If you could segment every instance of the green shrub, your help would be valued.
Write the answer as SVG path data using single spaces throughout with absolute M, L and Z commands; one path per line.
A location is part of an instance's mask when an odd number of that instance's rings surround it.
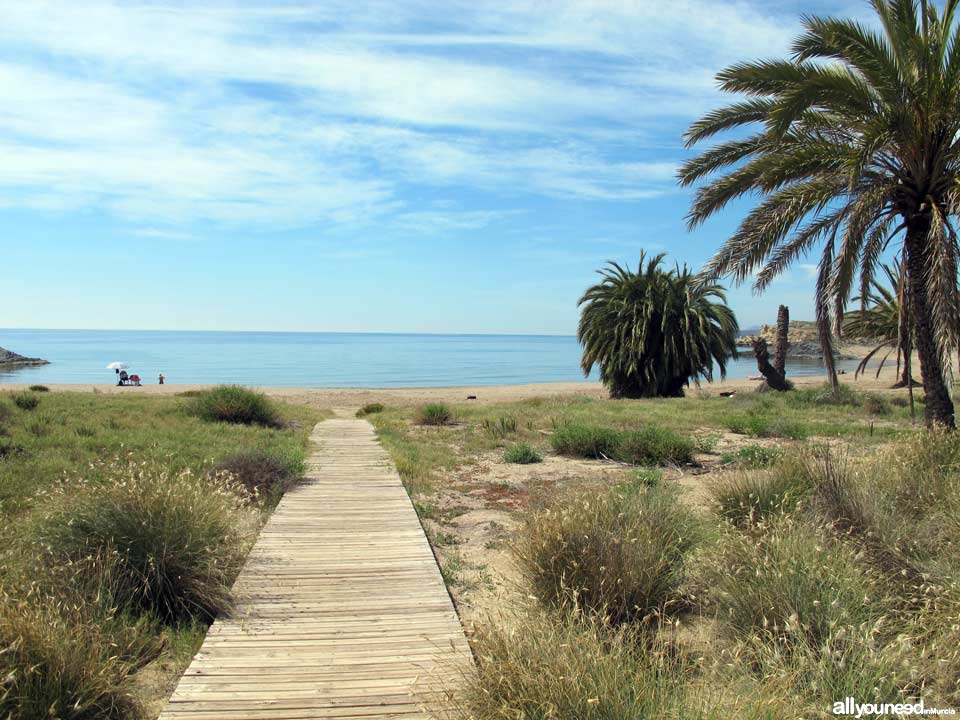
M 634 471 L 629 481 L 622 483 L 618 486 L 628 491 L 643 488 L 651 488 L 660 485 L 663 479 L 663 472 L 655 468 L 642 468 Z
M 778 448 L 751 444 L 743 447 L 733 453 L 725 453 L 721 458 L 722 464 L 736 464 L 741 467 L 752 469 L 768 467 L 776 462 L 782 455 L 782 451 Z
M 480 626 L 472 641 L 478 659 L 477 672 L 467 674 L 468 681 L 456 717 L 466 720 L 618 720 L 671 717 L 681 700 L 686 672 L 685 661 L 660 643 L 646 639 L 642 641 L 627 629 L 613 630 L 598 620 L 582 617 L 573 611 L 559 616 L 535 614 L 513 618 L 503 627 Z
M 482 423 L 484 430 L 493 437 L 498 438 L 502 438 L 516 433 L 518 426 L 516 418 L 506 416 L 502 416 L 494 420 L 489 418 L 485 418 Z
M 116 584 L 117 602 L 135 612 L 148 612 L 168 623 L 194 619 L 208 621 L 231 606 L 230 587 L 255 531 L 256 517 L 241 494 L 242 488 L 222 478 L 203 477 L 184 472 L 174 475 L 164 468 L 133 465 L 103 470 L 104 480 L 96 483 L 77 482 L 41 525 L 41 537 L 57 558 L 74 560 L 101 552 L 116 551 L 118 559 Z
M 670 430 L 651 426 L 623 433 L 621 437 L 614 455 L 616 459 L 633 464 L 643 465 L 685 464 L 692 461 L 694 448 L 693 442 Z
M 718 435 L 700 435 L 693 440 L 694 450 L 699 453 L 711 453 L 715 451 L 720 439 Z
M 870 394 L 863 397 L 862 407 L 870 414 L 879 415 L 889 415 L 891 412 L 891 404 L 884 398 L 877 395 Z
M 581 607 L 591 612 L 605 615 L 616 624 L 640 620 L 664 611 L 679 599 L 677 592 L 682 577 L 685 554 L 696 542 L 699 526 L 697 519 L 670 488 L 657 487 L 638 492 L 615 488 L 599 495 L 586 494 L 564 498 L 556 505 L 528 516 L 515 547 L 516 558 L 533 595 L 547 606 L 561 606 L 573 596 Z
M 519 443 L 508 448 L 504 453 L 504 461 L 508 463 L 519 464 L 529 464 L 542 462 L 543 456 L 534 448 L 526 443 Z
M 841 383 L 834 389 L 829 382 L 816 387 L 794 390 L 786 395 L 789 404 L 796 406 L 844 406 L 857 407 L 861 405 L 863 396 L 848 384 Z
M 559 424 L 555 427 L 551 440 L 552 447 L 559 455 L 597 459 L 615 457 L 621 441 L 621 433 L 616 430 L 572 422 Z
M 13 394 L 12 398 L 15 405 L 20 409 L 29 411 L 34 409 L 39 405 L 40 399 L 35 395 L 25 392 Z
M 860 393 L 848 384 L 840 384 L 835 390 L 828 382 L 818 387 L 796 390 L 787 394 L 787 403 L 795 407 L 809 407 L 828 406 L 862 408 L 869 413 L 879 415 L 885 415 L 890 413 L 890 403 L 884 398 L 875 394 Z
M 751 412 L 740 415 L 734 415 L 727 418 L 727 427 L 731 432 L 761 438 L 782 438 L 799 440 L 807 437 L 809 433 L 806 427 L 802 423 L 780 416 L 773 417 L 755 412 Z
M 376 402 L 366 404 L 357 411 L 356 417 L 361 418 L 373 414 L 381 413 L 385 410 L 385 406 L 382 403 Z
M 454 415 L 452 411 L 446 404 L 440 403 L 430 403 L 419 407 L 417 414 L 417 421 L 419 424 L 437 426 L 450 424 L 453 420 Z
M 22 445 L 15 442 L 11 439 L 6 437 L 0 437 L 0 459 L 11 456 L 23 453 L 25 449 Z
M 743 527 L 759 523 L 771 517 L 793 510 L 814 488 L 815 480 L 805 460 L 799 457 L 789 456 L 767 471 L 736 472 L 722 476 L 708 487 L 719 515 L 735 525 Z
M 557 424 L 551 437 L 551 444 L 558 454 L 577 457 L 601 459 L 613 459 L 633 464 L 644 465 L 677 464 L 691 462 L 694 449 L 694 443 L 670 430 L 649 426 L 637 430 L 623 431 L 572 422 Z
M 28 432 L 36 437 L 42 437 L 47 436 L 50 432 L 52 422 L 49 417 L 41 416 L 32 419 L 25 423 L 24 427 Z
M 303 471 L 302 461 L 282 459 L 271 453 L 260 449 L 239 452 L 224 458 L 215 467 L 216 472 L 226 473 L 234 480 L 240 483 L 252 496 L 272 501 L 277 500 L 297 483 Z
M 49 392 L 49 387 L 42 385 L 29 385 L 29 390 L 33 392 Z
M 254 424 L 270 427 L 283 427 L 283 422 L 276 408 L 265 395 L 239 386 L 222 385 L 202 393 L 194 401 L 193 410 L 201 418 L 208 421 L 250 425 Z

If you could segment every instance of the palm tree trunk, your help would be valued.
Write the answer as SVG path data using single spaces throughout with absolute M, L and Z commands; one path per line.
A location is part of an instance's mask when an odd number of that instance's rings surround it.
M 779 371 L 769 362 L 769 353 L 765 339 L 759 337 L 754 340 L 752 345 L 758 365 L 759 370 L 765 379 L 766 389 L 762 386 L 757 390 L 771 389 L 780 392 L 785 392 L 793 389 L 792 383 L 786 379 L 784 373 Z
M 955 429 L 954 406 L 945 381 L 940 353 L 934 331 L 932 314 L 927 292 L 927 257 L 928 237 L 931 221 L 929 214 L 918 213 L 907 218 L 905 245 L 911 317 L 914 322 L 916 347 L 918 352 L 925 396 L 925 423 L 927 427 L 940 426 Z
M 785 376 L 786 358 L 789 346 L 788 334 L 789 332 L 789 311 L 788 307 L 784 305 L 780 305 L 778 310 L 777 323 L 777 330 L 774 361 L 772 366 L 783 376 Z

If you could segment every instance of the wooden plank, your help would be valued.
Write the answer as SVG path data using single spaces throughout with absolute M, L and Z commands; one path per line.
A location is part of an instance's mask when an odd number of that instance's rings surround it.
M 315 427 L 306 481 L 283 498 L 264 529 L 234 587 L 238 605 L 232 617 L 217 619 L 159 720 L 215 720 L 426 719 L 444 711 L 445 698 L 473 667 L 469 647 L 416 514 L 396 471 L 367 421 L 338 416 Z

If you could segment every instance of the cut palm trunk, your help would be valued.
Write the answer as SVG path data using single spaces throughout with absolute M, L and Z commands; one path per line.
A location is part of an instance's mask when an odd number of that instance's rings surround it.
M 774 365 L 770 363 L 768 347 L 766 341 L 762 338 L 758 338 L 753 341 L 752 347 L 757 360 L 759 370 L 765 379 L 764 384 L 759 388 L 760 392 L 768 389 L 783 392 L 793 389 L 792 383 L 786 379 L 785 373 L 777 369 Z

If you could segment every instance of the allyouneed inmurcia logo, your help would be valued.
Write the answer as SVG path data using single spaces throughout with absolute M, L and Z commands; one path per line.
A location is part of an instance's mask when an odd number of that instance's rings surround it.
M 916 703 L 857 703 L 853 697 L 848 697 L 841 701 L 834 702 L 832 711 L 835 716 L 851 716 L 856 718 L 867 717 L 874 717 L 887 715 L 894 716 L 949 716 L 956 715 L 956 708 L 926 708 L 922 700 Z

